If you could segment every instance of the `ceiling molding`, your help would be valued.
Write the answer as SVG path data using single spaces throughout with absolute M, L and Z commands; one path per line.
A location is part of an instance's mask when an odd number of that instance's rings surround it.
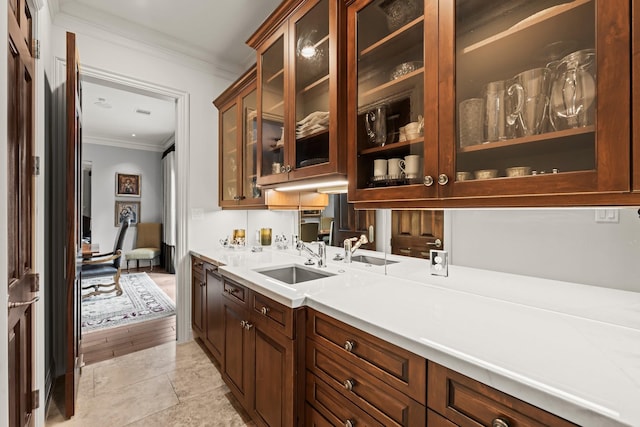
M 169 136 L 164 142 L 160 144 L 163 152 L 167 150 L 167 149 L 171 147 L 171 145 L 175 144 L 175 134 L 172 134 L 174 135 Z
M 27 4 L 31 7 L 32 11 L 36 12 L 41 10 L 44 6 L 44 0 L 27 0 Z
M 57 15 L 58 15 L 60 11 L 59 0 L 47 0 L 48 8 L 51 22 L 53 22 L 56 16 Z
M 160 144 L 153 142 L 123 140 L 119 140 L 110 138 L 106 138 L 98 136 L 83 135 L 82 142 L 83 143 L 121 148 L 147 151 L 160 152 L 165 152 L 164 142 L 161 146 Z M 175 139 L 175 136 L 170 137 Z
M 211 62 L 211 58 L 203 59 L 202 55 L 195 56 L 191 54 L 186 54 L 180 51 L 166 47 L 144 39 L 137 33 L 129 33 L 118 28 L 105 25 L 99 25 L 89 20 L 61 12 L 55 15 L 54 25 L 78 33 L 86 35 L 144 53 L 174 63 L 199 71 L 202 71 L 227 80 L 233 80 L 244 71 L 241 66 L 231 66 L 223 68 L 216 63 Z M 194 53 L 196 49 L 188 49 L 181 45 L 182 50 Z

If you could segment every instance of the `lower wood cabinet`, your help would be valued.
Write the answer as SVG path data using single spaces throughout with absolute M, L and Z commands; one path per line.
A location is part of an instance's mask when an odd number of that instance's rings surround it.
M 232 392 L 251 416 L 256 424 L 262 426 L 291 426 L 298 425 L 298 414 L 296 409 L 297 387 L 297 371 L 295 339 L 294 310 L 278 303 L 231 280 L 223 278 L 224 361 L 222 366 L 223 378 Z M 286 330 L 291 331 L 291 337 L 286 334 Z M 300 309 L 300 313 L 304 314 L 304 309 Z
M 426 360 L 421 357 L 321 313 L 308 309 L 306 358 L 307 377 L 306 401 L 334 425 L 424 426 L 426 421 Z
M 551 426 L 563 427 L 576 426 L 574 424 L 520 400 L 447 368 L 430 361 L 428 365 L 428 407 L 460 427 L 471 426 L 530 426 L 534 427 Z M 449 427 L 453 424 L 446 423 L 434 414 L 429 414 L 429 423 L 433 418 L 435 426 Z
M 204 274 L 204 260 L 198 257 L 192 256 L 192 311 L 192 328 L 195 336 L 202 338 L 205 328 L 206 302 L 206 284 Z
M 204 340 L 205 344 L 217 361 L 221 364 L 223 359 L 222 348 L 223 350 L 224 332 L 222 294 L 222 279 L 217 266 L 205 264 L 206 300 L 206 330 L 204 336 Z

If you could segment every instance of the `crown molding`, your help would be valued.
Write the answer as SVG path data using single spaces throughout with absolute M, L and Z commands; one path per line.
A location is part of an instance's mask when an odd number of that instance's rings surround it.
M 174 134 L 165 139 L 163 143 L 161 143 L 162 149 L 163 152 L 167 150 L 171 145 L 175 144 L 175 132 Z
M 50 18 L 51 22 L 54 22 L 55 17 L 60 13 L 60 11 L 59 0 L 46 0 L 47 2 Z
M 203 51 L 182 44 L 157 32 L 151 30 L 137 28 L 134 32 L 130 24 L 123 24 L 127 28 L 126 30 L 114 24 L 120 20 L 109 15 L 96 12 L 94 8 L 87 8 L 87 19 L 76 16 L 63 11 L 56 13 L 52 20 L 53 24 L 64 29 L 89 36 L 166 60 L 173 63 L 178 63 L 194 70 L 207 73 L 228 80 L 234 80 L 243 70 L 240 65 L 227 64 L 224 68 L 219 65 L 222 61 L 218 60 L 210 55 L 203 54 Z M 99 25 L 95 22 L 105 22 Z M 110 18 L 102 18 L 107 15 Z
M 164 147 L 166 140 L 160 144 L 155 142 L 122 140 L 91 135 L 83 135 L 82 142 L 88 144 L 108 146 L 119 148 L 132 149 L 137 150 L 159 152 L 163 152 L 167 149 Z M 176 136 L 172 135 L 169 139 L 173 140 Z

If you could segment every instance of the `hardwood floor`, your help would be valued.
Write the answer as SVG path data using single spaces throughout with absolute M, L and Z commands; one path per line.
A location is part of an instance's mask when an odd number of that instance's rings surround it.
M 86 365 L 167 343 L 176 339 L 175 315 L 169 317 L 103 330 L 94 331 L 82 334 L 82 346 L 83 360 Z M 131 268 L 131 273 L 145 271 L 158 286 L 175 302 L 175 275 L 165 273 L 162 269 L 154 268 L 153 273 L 146 268 L 135 269 Z

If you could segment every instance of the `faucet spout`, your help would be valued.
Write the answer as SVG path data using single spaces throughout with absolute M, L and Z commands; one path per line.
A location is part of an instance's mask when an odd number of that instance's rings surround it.
M 297 250 L 307 252 L 312 257 L 317 259 L 318 267 L 327 267 L 326 254 L 326 250 L 325 243 L 320 241 L 318 243 L 318 253 L 315 252 L 311 249 L 302 241 L 298 240 L 296 247 Z
M 364 234 L 359 237 L 354 237 L 345 239 L 343 243 L 345 252 L 345 256 L 344 261 L 346 263 L 352 263 L 352 255 L 361 245 L 369 243 L 367 238 Z

